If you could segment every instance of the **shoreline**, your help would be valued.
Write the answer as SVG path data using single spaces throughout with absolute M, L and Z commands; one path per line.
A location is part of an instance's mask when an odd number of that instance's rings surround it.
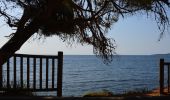
M 154 89 L 150 92 L 143 95 L 147 96 L 160 96 L 160 90 L 159 89 L 161 88 L 155 88 L 157 89 Z M 164 90 L 164 94 L 161 95 L 163 96 L 170 96 L 170 93 L 168 93 L 168 87 L 165 87 Z

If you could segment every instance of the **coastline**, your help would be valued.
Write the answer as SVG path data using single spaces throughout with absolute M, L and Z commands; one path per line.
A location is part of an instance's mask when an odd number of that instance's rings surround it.
M 148 93 L 144 94 L 146 96 L 160 96 L 160 91 L 159 93 L 160 89 L 159 91 L 160 88 L 157 88 Z M 164 89 L 164 94 L 161 95 L 163 96 L 170 96 L 170 93 L 168 93 L 168 87 L 167 87 L 165 88 Z

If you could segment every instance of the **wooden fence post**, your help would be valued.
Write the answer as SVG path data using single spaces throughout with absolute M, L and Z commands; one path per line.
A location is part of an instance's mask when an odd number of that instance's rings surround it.
M 60 97 L 62 96 L 62 81 L 63 67 L 63 52 L 58 52 L 58 71 L 57 75 L 58 73 L 57 78 L 57 96 Z
M 160 81 L 159 79 L 160 83 L 160 95 L 163 94 L 164 90 L 164 59 L 160 59 Z
M 168 83 L 167 81 L 168 85 L 168 93 L 170 93 L 170 64 L 168 64 L 167 68 L 168 66 L 168 74 L 167 72 L 168 78 Z
M 16 64 L 17 60 L 16 62 L 16 56 L 14 54 L 13 58 L 13 62 L 14 70 L 13 68 L 14 73 L 13 71 L 14 75 L 13 77 L 14 79 L 14 86 L 13 84 L 15 90 L 17 86 L 17 75 L 15 74 L 17 74 L 16 70 L 17 72 Z
M 1 58 L 0 61 L 0 88 L 2 88 L 3 80 L 3 72 L 2 74 L 3 68 L 2 69 L 3 66 L 1 64 Z

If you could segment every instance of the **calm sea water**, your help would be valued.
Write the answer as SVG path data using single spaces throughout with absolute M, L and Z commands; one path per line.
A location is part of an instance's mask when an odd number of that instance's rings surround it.
M 95 56 L 77 56 L 79 55 L 73 56 L 68 55 L 70 56 L 65 55 L 64 58 L 63 80 L 63 96 L 81 96 L 86 93 L 93 91 L 99 91 L 106 90 L 110 91 L 114 93 L 121 93 L 127 91 L 138 89 L 147 89 L 151 90 L 158 87 L 159 85 L 159 62 L 160 58 L 164 58 L 165 60 L 170 62 L 170 55 L 143 55 L 138 56 L 122 55 L 113 57 L 113 61 L 109 65 L 105 65 L 100 58 L 98 58 Z M 56 92 L 49 92 L 47 93 L 39 93 L 42 95 L 56 95 Z M 26 67 L 24 67 L 24 72 L 24 76 L 26 76 Z M 45 70 L 45 66 L 43 70 L 44 72 Z M 12 76 L 12 74 L 14 72 L 10 72 Z M 26 77 L 23 78 L 26 80 Z M 38 81 L 37 84 L 40 80 L 36 80 Z M 45 81 L 43 84 L 44 84 L 45 87 Z M 25 64 L 26 66 L 26 61 Z
M 159 85 L 159 62 L 160 58 L 164 58 L 166 62 L 167 61 L 170 61 L 170 55 L 164 55 L 136 56 L 132 55 L 134 56 L 120 56 L 114 57 L 113 62 L 108 65 L 103 64 L 102 60 L 93 56 L 65 56 L 64 61 L 64 70 L 63 91 L 63 95 L 68 96 L 82 96 L 82 95 L 91 91 L 95 91 L 108 90 L 113 92 L 114 93 L 120 93 L 131 90 L 140 89 L 148 89 L 150 90 L 158 87 Z

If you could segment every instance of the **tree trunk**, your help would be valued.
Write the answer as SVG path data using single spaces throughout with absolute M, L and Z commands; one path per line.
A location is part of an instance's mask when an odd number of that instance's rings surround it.
M 17 29 L 17 30 L 13 37 L 0 49 L 0 65 L 2 65 L 12 56 L 13 56 L 14 53 L 18 50 L 19 50 L 22 45 L 36 32 L 37 32 L 37 25 L 34 23 L 30 23 L 30 24 L 21 30 L 22 29 Z

